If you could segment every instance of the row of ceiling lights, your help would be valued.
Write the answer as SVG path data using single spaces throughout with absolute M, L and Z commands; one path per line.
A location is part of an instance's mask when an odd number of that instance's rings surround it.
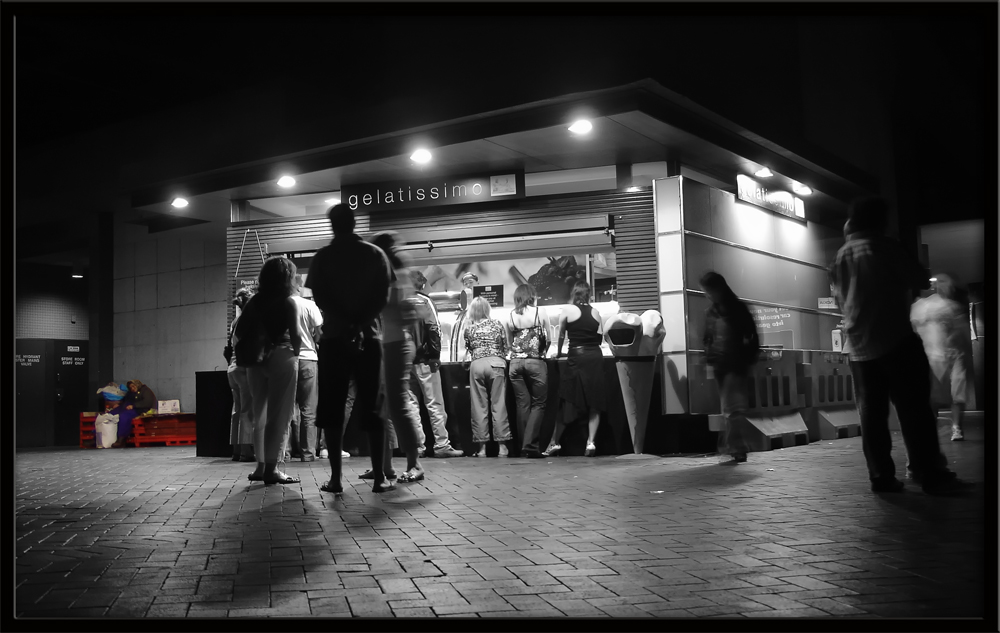
M 569 131 L 577 135 L 584 135 L 588 133 L 592 130 L 593 126 L 591 122 L 585 119 L 579 119 L 569 126 Z M 424 148 L 419 148 L 410 155 L 411 160 L 418 164 L 428 164 L 433 158 L 431 152 Z M 277 185 L 283 188 L 290 188 L 295 186 L 296 182 L 295 178 L 289 175 L 283 175 L 277 180 Z M 172 207 L 180 209 L 186 207 L 190 204 L 184 197 L 175 197 L 171 202 Z M 341 202 L 336 197 L 323 201 L 330 204 L 335 204 Z
M 792 188 L 794 193 L 801 195 L 809 195 L 813 192 L 810 187 L 797 183 L 793 183 Z M 755 176 L 762 178 L 768 178 L 774 175 L 766 166 L 755 172 Z

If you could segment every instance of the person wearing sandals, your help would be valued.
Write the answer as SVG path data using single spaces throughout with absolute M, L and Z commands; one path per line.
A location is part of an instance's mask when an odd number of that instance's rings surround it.
M 464 334 L 470 367 L 470 377 L 473 441 L 481 445 L 476 457 L 486 457 L 486 444 L 489 440 L 488 416 L 492 411 L 494 440 L 499 443 L 499 457 L 508 457 L 506 442 L 512 439 L 509 426 L 506 405 L 506 369 L 507 333 L 501 322 L 490 318 L 490 305 L 483 297 L 476 297 L 468 307 L 468 317 Z
M 266 484 L 293 484 L 301 481 L 277 469 L 289 432 L 288 421 L 291 417 L 294 404 L 301 342 L 298 331 L 298 308 L 292 297 L 295 285 L 296 265 L 285 257 L 274 257 L 264 263 L 258 278 L 258 291 L 247 304 L 236 326 L 237 354 L 243 341 L 252 341 L 258 327 L 262 326 L 267 338 L 273 347 L 263 361 L 247 366 L 247 376 L 252 394 L 254 429 L 254 452 L 257 459 L 257 469 L 247 477 L 252 481 L 262 481 Z
M 510 343 L 510 359 L 509 377 L 517 401 L 517 423 L 522 443 L 521 456 L 540 459 L 541 455 L 538 443 L 548 390 L 546 365 L 543 359 L 547 357 L 549 344 L 553 339 L 550 330 L 550 321 L 544 309 L 536 306 L 537 296 L 534 287 L 529 284 L 522 284 L 515 289 L 514 297 L 515 307 L 505 325 Z
M 331 467 L 331 480 L 320 487 L 323 492 L 342 493 L 342 455 L 345 406 L 350 382 L 353 376 L 357 389 L 356 405 L 368 437 L 373 473 L 373 492 L 379 493 L 392 490 L 396 487 L 385 480 L 382 445 L 385 437 L 385 422 L 378 409 L 379 374 L 382 362 L 381 325 L 377 319 L 388 301 L 391 272 L 389 261 L 383 251 L 355 234 L 355 216 L 349 205 L 341 203 L 330 207 L 328 216 L 334 236 L 332 242 L 314 256 L 306 283 L 324 317 L 324 326 L 319 347 L 317 427 L 324 428 Z
M 596 453 L 595 437 L 599 426 L 601 412 L 606 411 L 606 389 L 603 368 L 603 353 L 600 346 L 603 339 L 603 325 L 599 312 L 590 305 L 591 287 L 586 282 L 577 281 L 572 290 L 572 305 L 564 309 L 559 317 L 556 349 L 561 353 L 563 337 L 568 335 L 569 343 L 567 362 L 560 369 L 560 396 L 564 403 L 564 412 L 557 420 L 551 443 L 542 455 L 547 456 L 557 455 L 561 450 L 560 439 L 568 423 L 576 419 L 581 411 L 588 414 L 588 437 L 585 455 L 593 457 Z
M 409 390 L 409 381 L 415 350 L 411 330 L 416 320 L 416 315 L 413 303 L 407 300 L 414 291 L 401 254 L 397 248 L 397 234 L 387 231 L 378 234 L 372 238 L 372 243 L 382 249 L 392 266 L 389 300 L 382 312 L 383 342 L 384 392 L 391 422 L 387 422 L 387 437 L 383 444 L 384 458 L 383 471 L 387 476 L 393 472 L 391 462 L 391 446 L 388 436 L 390 432 L 401 440 L 400 444 L 407 456 L 407 467 L 405 473 L 397 478 L 398 482 L 407 483 L 424 479 L 424 472 L 418 457 L 420 419 L 418 410 L 414 409 Z

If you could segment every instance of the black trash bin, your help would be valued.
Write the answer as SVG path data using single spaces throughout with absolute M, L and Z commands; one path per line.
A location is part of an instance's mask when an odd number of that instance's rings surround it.
M 200 457 L 233 457 L 233 448 L 230 443 L 230 432 L 233 401 L 226 371 L 206 371 L 196 373 L 196 455 Z

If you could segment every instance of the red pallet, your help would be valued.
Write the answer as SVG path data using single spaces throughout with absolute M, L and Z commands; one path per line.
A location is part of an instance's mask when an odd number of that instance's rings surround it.
M 196 425 L 195 414 L 189 413 L 178 413 L 136 417 L 134 421 L 132 433 L 126 441 L 137 447 L 145 445 L 158 444 L 169 446 L 184 446 L 196 444 Z M 96 414 L 89 412 L 82 412 L 80 416 L 80 448 L 96 448 L 96 432 L 95 428 Z

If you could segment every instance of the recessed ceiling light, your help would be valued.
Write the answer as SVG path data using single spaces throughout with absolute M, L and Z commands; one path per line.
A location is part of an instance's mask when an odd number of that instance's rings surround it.
M 177 197 L 172 200 L 171 205 L 176 208 L 183 208 L 188 206 L 188 202 L 185 198 Z
M 585 119 L 581 119 L 573 123 L 568 129 L 575 134 L 585 134 L 590 132 L 593 127 L 591 122 Z
M 766 167 L 765 167 L 755 172 L 755 176 L 765 178 L 773 176 L 773 173 Z
M 794 184 L 793 189 L 794 193 L 801 195 L 809 195 L 813 192 L 809 187 L 804 185 Z
M 277 182 L 278 185 L 285 188 L 289 188 L 297 184 L 294 178 L 286 175 L 281 177 Z
M 70 276 L 73 278 L 78 279 L 84 278 L 83 277 L 83 275 L 78 274 L 74 274 Z
M 329 198 L 325 200 L 324 199 L 324 203 L 329 204 L 338 204 L 342 201 L 340 200 L 342 199 L 334 197 L 336 198 Z
M 418 149 L 410 156 L 411 160 L 419 164 L 425 164 L 429 162 L 432 158 L 431 154 L 428 150 L 424 149 Z

